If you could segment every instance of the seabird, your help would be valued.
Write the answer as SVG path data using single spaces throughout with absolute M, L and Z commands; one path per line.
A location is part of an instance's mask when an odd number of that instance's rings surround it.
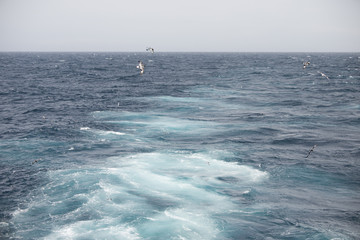
M 144 65 L 142 61 L 138 61 L 138 63 L 137 68 L 140 69 L 140 73 L 143 74 L 144 70 Z
M 36 163 L 40 160 L 42 159 L 41 158 L 34 160 L 32 163 L 32 165 Z
M 150 47 L 149 47 L 145 50 L 150 52 L 153 53 L 154 53 L 154 48 Z
M 329 80 L 330 80 L 328 76 L 323 73 L 319 71 L 317 72 L 321 74 L 321 76 L 322 76 L 328 79 Z
M 303 64 L 303 68 L 305 69 L 309 64 L 310 66 L 310 61 L 305 62 Z
M 306 157 L 304 158 L 308 158 L 311 153 L 311 151 L 312 153 L 317 145 L 314 145 L 309 151 Z

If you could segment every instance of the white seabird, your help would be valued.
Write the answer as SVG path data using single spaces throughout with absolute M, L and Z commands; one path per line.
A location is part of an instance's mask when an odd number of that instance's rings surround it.
M 319 71 L 317 72 L 321 74 L 321 76 L 322 76 L 328 79 L 329 80 L 330 80 L 328 76 L 323 73 Z
M 145 67 L 142 61 L 138 61 L 138 65 L 136 66 L 139 70 L 140 68 L 140 72 L 142 75 L 144 71 L 144 67 Z
M 147 46 L 146 51 L 150 51 L 148 52 L 154 53 L 154 48 L 150 47 L 148 47 Z

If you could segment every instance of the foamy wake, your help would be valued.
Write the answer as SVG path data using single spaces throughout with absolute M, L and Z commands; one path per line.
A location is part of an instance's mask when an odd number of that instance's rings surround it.
M 32 202 L 26 211 L 19 211 L 14 214 L 14 220 L 21 222 L 23 218 L 29 221 L 39 219 L 37 215 L 46 216 L 43 221 L 37 220 L 38 229 L 45 228 L 50 229 L 45 239 L 197 239 L 218 239 L 222 233 L 224 217 L 240 208 L 231 196 L 226 194 L 227 190 L 236 191 L 240 194 L 249 193 L 250 189 L 267 177 L 267 173 L 250 167 L 231 162 L 227 162 L 213 158 L 206 154 L 194 154 L 187 152 L 169 152 L 162 153 L 144 153 L 123 157 L 114 157 L 107 159 L 107 166 L 100 169 L 85 169 L 63 170 L 54 171 L 49 173 L 50 182 Z M 21 233 L 26 235 L 26 231 L 22 229 Z

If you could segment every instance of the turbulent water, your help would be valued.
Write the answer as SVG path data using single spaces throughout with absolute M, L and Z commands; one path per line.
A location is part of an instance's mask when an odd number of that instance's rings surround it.
M 330 54 L 182 53 L 0 53 L 0 239 L 253 239 L 357 239 L 360 235 L 360 54 Z M 136 67 L 138 60 L 145 62 L 145 72 L 141 75 Z M 303 61 L 310 61 L 310 65 L 303 69 Z

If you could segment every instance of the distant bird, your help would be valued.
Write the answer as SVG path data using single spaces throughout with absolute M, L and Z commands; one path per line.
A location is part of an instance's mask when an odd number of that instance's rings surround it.
M 314 145 L 309 151 L 306 157 L 304 158 L 308 158 L 311 153 L 313 152 L 317 145 Z
M 154 48 L 150 47 L 148 47 L 147 46 L 146 51 L 153 53 L 154 53 Z
M 305 69 L 309 64 L 310 66 L 310 61 L 305 62 L 303 64 L 303 68 Z
M 322 76 L 328 79 L 329 80 L 330 80 L 328 76 L 323 73 L 319 71 L 317 72 L 321 74 L 321 76 Z
M 42 159 L 41 158 L 34 160 L 32 163 L 32 165 L 36 163 L 40 160 Z
M 145 67 L 142 61 L 138 61 L 138 63 L 137 68 L 140 69 L 140 73 L 143 74 L 144 70 L 144 66 Z

